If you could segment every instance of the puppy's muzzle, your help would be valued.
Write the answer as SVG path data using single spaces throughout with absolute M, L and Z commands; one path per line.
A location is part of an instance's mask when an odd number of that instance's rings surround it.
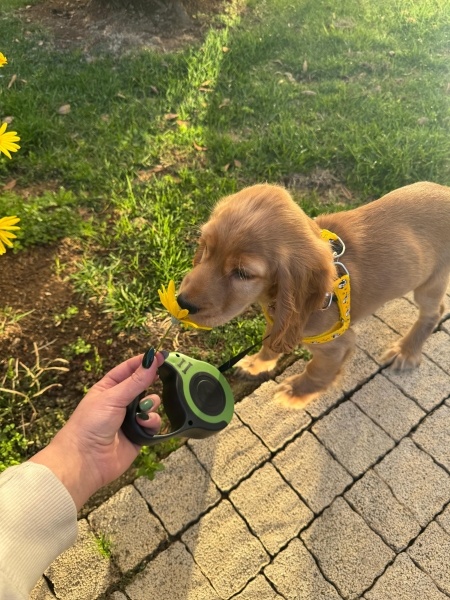
M 184 294 L 181 294 L 177 296 L 177 300 L 179 305 L 182 309 L 186 309 L 188 310 L 190 314 L 195 314 L 199 312 L 199 308 L 186 300 L 183 295 Z

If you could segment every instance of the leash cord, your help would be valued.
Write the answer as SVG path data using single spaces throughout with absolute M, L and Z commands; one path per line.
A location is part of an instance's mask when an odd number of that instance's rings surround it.
M 233 367 L 239 361 L 243 358 L 252 350 L 261 344 L 264 340 L 268 338 L 270 334 L 266 336 L 260 341 L 254 344 L 247 348 L 228 360 L 219 367 L 218 368 L 219 372 L 223 373 Z

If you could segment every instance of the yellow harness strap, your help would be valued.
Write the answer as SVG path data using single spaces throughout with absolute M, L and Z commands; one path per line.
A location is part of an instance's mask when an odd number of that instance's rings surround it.
M 335 261 L 336 265 L 346 271 L 344 275 L 335 280 L 333 287 L 333 292 L 336 298 L 339 311 L 339 320 L 332 328 L 325 332 L 315 336 L 311 336 L 303 338 L 302 342 L 308 344 L 317 344 L 326 343 L 342 335 L 350 327 L 350 277 L 346 269 L 342 263 Z M 322 230 L 321 235 L 322 239 L 330 241 L 336 240 L 339 241 L 340 239 L 337 235 L 327 230 Z M 273 323 L 273 321 L 268 313 L 267 307 L 262 307 L 264 316 L 269 323 Z

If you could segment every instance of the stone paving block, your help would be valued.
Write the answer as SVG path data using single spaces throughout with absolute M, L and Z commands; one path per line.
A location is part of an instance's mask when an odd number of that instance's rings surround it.
M 393 440 L 352 402 L 347 400 L 323 418 L 313 427 L 313 431 L 318 438 L 347 470 L 354 476 L 359 476 L 394 446 Z
M 432 522 L 408 550 L 409 556 L 422 570 L 428 574 L 440 590 L 450 595 L 450 536 L 436 522 Z
M 383 481 L 388 485 L 399 502 L 406 506 L 423 527 L 428 524 L 450 499 L 450 477 L 444 470 L 436 464 L 430 456 L 418 448 L 409 438 L 405 438 L 400 444 L 385 457 L 374 469 Z
M 45 572 L 46 577 L 52 582 L 56 597 L 66 600 L 91 600 L 100 596 L 113 584 L 119 580 L 119 573 L 109 557 L 104 556 L 99 550 L 93 533 L 89 527 L 87 520 L 78 520 L 78 537 L 76 543 L 58 557 Z
M 337 383 L 324 392 L 317 398 L 308 404 L 305 409 L 312 417 L 316 419 L 319 418 L 333 407 L 344 398 L 344 391 L 339 385 L 339 379 Z
M 345 393 L 349 393 L 366 381 L 376 373 L 379 371 L 379 365 L 362 350 L 356 346 L 355 352 L 345 364 L 342 377 L 338 383 Z
M 384 570 L 395 554 L 382 540 L 379 536 L 370 529 L 361 516 L 351 509 L 347 502 L 342 498 L 338 498 L 301 534 L 301 538 L 310 552 L 315 556 L 326 579 L 334 584 L 342 596 L 348 600 L 357 599 L 374 581 Z
M 220 500 L 221 496 L 208 474 L 188 447 L 184 446 L 168 456 L 163 462 L 165 469 L 157 472 L 153 480 L 143 477 L 136 480 L 134 484 L 155 513 L 161 520 L 164 526 L 171 535 L 175 535 L 183 529 Z
M 226 428 L 217 434 L 208 438 L 199 440 L 189 440 L 188 444 L 200 462 L 208 472 L 220 490 L 227 491 L 249 475 L 256 468 L 270 457 L 270 453 L 257 436 L 252 433 L 249 428 L 242 423 L 235 414 L 232 420 Z
M 398 442 L 409 433 L 413 427 L 417 425 L 426 413 L 413 401 L 404 395 L 400 389 L 382 375 L 377 375 L 352 396 L 352 400 L 355 404 L 387 433 Z
M 41 578 L 35 586 L 29 596 L 29 600 L 55 600 L 56 597 L 52 594 L 49 588 L 47 583 L 44 578 Z
M 112 497 L 90 513 L 88 519 L 92 528 L 97 535 L 103 535 L 110 542 L 111 554 L 115 562 L 123 572 L 133 569 L 145 558 L 156 550 L 160 543 L 167 539 L 167 534 L 161 524 L 155 516 L 151 514 L 144 499 L 131 484 L 121 489 Z
M 382 364 L 381 358 L 386 351 L 391 346 L 400 338 L 400 335 L 378 318 L 373 315 L 361 321 L 352 326 L 357 335 L 356 341 L 359 348 L 363 349 L 378 365 Z
M 436 518 L 436 520 L 446 532 L 450 535 L 450 505 L 448 505 Z
M 265 570 L 265 574 L 286 600 L 342 600 L 336 590 L 323 576 L 313 558 L 300 539 L 296 538 L 283 550 Z M 261 600 L 265 600 L 265 596 L 259 596 Z M 259 597 L 253 595 L 252 600 Z
M 385 542 L 398 552 L 405 548 L 409 543 L 413 539 L 420 533 L 421 527 L 418 521 L 407 508 L 396 499 L 391 490 L 379 477 L 374 471 L 370 470 L 359 480 L 353 486 L 344 496 L 349 503 L 364 519 L 371 528 L 382 537 Z
M 417 567 L 405 553 L 398 556 L 393 564 L 386 571 L 370 591 L 366 592 L 364 599 L 369 600 L 448 600 L 447 596 L 440 592 L 431 579 Z
M 342 493 L 346 487 L 352 483 L 352 478 L 344 468 L 335 460 L 321 443 L 310 432 L 304 432 L 299 438 L 287 446 L 285 450 L 274 457 L 272 462 L 312 510 L 317 513 L 330 504 L 336 496 Z
M 253 393 L 236 404 L 235 410 L 239 417 L 268 447 L 272 451 L 278 450 L 301 431 L 307 427 L 312 420 L 306 411 L 282 406 L 274 402 L 273 397 L 277 385 L 273 380 L 264 383 Z
M 431 335 L 424 345 L 423 352 L 435 363 L 448 374 L 450 374 L 450 337 L 448 333 L 444 331 L 439 331 Z
M 450 471 L 450 409 L 447 405 L 443 405 L 426 417 L 412 437 L 416 444 L 435 459 L 440 464 Z
M 207 514 L 202 517 L 200 521 L 185 532 L 182 537 L 182 541 L 186 544 L 194 559 L 217 592 L 221 598 L 228 598 L 242 590 L 250 580 L 254 578 L 269 561 L 269 557 L 261 543 L 249 530 L 247 525 L 228 500 L 224 500 Z
M 221 600 L 218 595 L 193 559 L 191 555 L 181 542 L 176 542 L 167 549 L 161 553 L 144 568 L 125 589 L 130 600 L 149 600 L 153 598 L 157 600 Z
M 232 600 L 253 600 L 257 599 L 264 600 L 284 600 L 284 597 L 276 593 L 270 585 L 265 577 L 260 574 L 256 579 L 249 583 L 245 589 L 235 597 L 234 595 Z
M 126 596 L 122 592 L 116 591 L 117 592 L 113 592 L 108 598 L 108 600 L 128 600 Z
M 375 315 L 395 331 L 404 336 L 409 330 L 418 317 L 418 311 L 417 307 L 405 298 L 398 298 L 387 303 L 376 311 Z
M 441 330 L 445 331 L 448 334 L 450 334 L 450 319 L 446 319 L 441 325 Z
M 413 399 L 423 408 L 427 411 L 431 410 L 450 394 L 450 376 L 446 374 L 443 370 L 423 355 L 421 365 L 413 370 L 402 372 L 396 372 L 392 371 L 388 368 L 383 371 L 383 374 L 396 385 L 408 396 Z
M 248 479 L 242 482 L 237 489 L 230 494 L 230 500 L 271 555 L 273 555 L 311 521 L 314 515 L 272 465 L 268 463 L 258 470 Z

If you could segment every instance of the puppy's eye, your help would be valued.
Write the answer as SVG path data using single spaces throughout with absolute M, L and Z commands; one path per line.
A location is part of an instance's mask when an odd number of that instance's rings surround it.
M 244 268 L 240 267 L 235 269 L 231 273 L 234 278 L 236 278 L 242 280 L 249 280 L 253 278 L 253 275 L 247 272 Z

